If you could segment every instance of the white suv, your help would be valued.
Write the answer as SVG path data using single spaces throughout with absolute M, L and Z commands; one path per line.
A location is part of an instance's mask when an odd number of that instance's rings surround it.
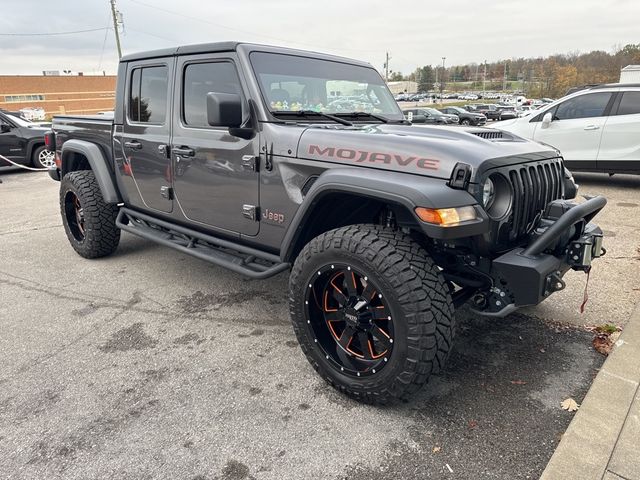
M 560 150 L 569 169 L 577 171 L 591 171 L 611 173 L 631 173 L 640 174 L 640 84 L 608 84 L 581 90 L 558 100 L 525 117 L 496 123 L 491 126 L 520 136 L 548 144 Z

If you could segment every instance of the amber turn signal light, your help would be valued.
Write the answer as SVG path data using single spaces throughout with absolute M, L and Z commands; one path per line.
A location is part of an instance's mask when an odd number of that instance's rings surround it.
M 415 211 L 418 217 L 424 222 L 444 226 L 452 226 L 467 221 L 474 220 L 477 218 L 475 209 L 472 205 L 463 207 L 440 209 L 433 209 L 422 207 L 417 207 Z

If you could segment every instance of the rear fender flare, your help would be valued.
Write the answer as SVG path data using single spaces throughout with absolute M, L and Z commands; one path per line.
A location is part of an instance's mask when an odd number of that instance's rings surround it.
M 114 178 L 108 166 L 108 162 L 101 150 L 96 144 L 87 141 L 71 139 L 66 141 L 63 145 L 61 151 L 62 167 L 61 178 L 71 170 L 68 165 L 70 153 L 78 153 L 86 158 L 95 176 L 104 200 L 107 204 L 120 203 L 121 199 L 116 188 Z

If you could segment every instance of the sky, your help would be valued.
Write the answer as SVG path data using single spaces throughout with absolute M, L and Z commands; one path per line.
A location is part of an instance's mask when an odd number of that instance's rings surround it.
M 418 66 L 441 64 L 444 56 L 447 65 L 475 63 L 505 59 L 597 50 L 610 51 L 630 43 L 640 43 L 640 0 L 455 0 L 440 1 L 426 0 L 315 0 L 117 0 L 117 7 L 124 17 L 124 31 L 121 35 L 123 53 L 196 43 L 236 40 L 313 50 L 366 60 L 382 71 L 386 52 L 390 55 L 390 69 L 408 74 Z M 63 70 L 115 73 L 118 60 L 109 0 L 0 0 L 0 74 L 41 74 L 43 70 Z M 94 29 L 101 30 L 65 35 L 14 35 L 19 34 L 45 34 Z

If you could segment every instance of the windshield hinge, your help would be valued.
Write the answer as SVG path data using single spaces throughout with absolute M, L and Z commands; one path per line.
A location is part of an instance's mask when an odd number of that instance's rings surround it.
M 244 170 L 248 170 L 250 171 L 257 172 L 259 169 L 259 157 L 252 155 L 244 155 L 242 158 L 242 166 Z
M 259 209 L 259 207 L 253 205 L 249 205 L 245 204 L 242 208 L 242 214 L 244 217 L 253 221 L 257 221 L 259 217 L 258 215 Z

